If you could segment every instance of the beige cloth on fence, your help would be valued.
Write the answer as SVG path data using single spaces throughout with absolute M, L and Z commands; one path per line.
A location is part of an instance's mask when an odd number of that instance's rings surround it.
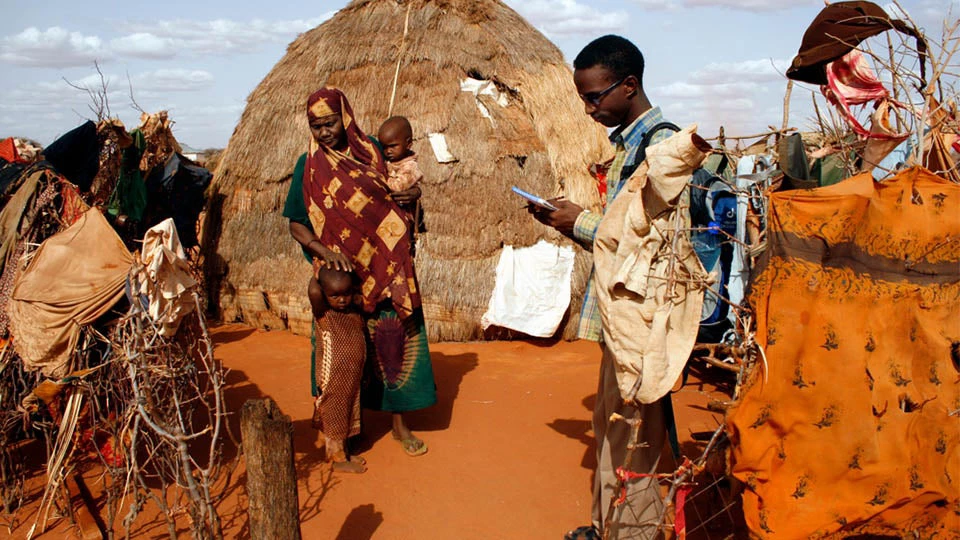
M 649 404 L 666 395 L 681 373 L 694 344 L 699 325 L 703 295 L 708 277 L 694 251 L 687 230 L 690 221 L 686 205 L 677 204 L 694 170 L 702 164 L 711 147 L 696 134 L 694 125 L 646 149 L 646 160 L 628 181 L 624 189 L 608 208 L 598 228 L 593 251 L 599 308 L 603 324 L 605 344 L 615 361 L 617 378 L 622 399 Z
M 140 294 L 148 297 L 149 303 L 148 312 L 152 320 L 160 325 L 160 334 L 164 336 L 175 335 L 183 317 L 194 310 L 196 304 L 192 297 L 184 294 L 198 284 L 192 275 L 173 220 L 169 218 L 146 231 L 143 242 L 142 262 L 144 266 L 138 280 L 140 284 Z
M 8 309 L 15 349 L 29 371 L 40 369 L 45 376 L 59 378 L 69 372 L 69 362 L 78 340 L 82 326 L 92 323 L 114 305 L 124 293 L 124 284 L 132 263 L 132 256 L 98 209 L 92 207 L 73 225 L 43 242 L 26 268 L 15 283 Z
M 21 185 L 0 212 L 0 272 L 4 269 L 8 259 L 16 250 L 19 237 L 21 224 L 24 217 L 38 193 L 41 180 L 49 173 L 49 169 L 38 169 L 25 178 Z

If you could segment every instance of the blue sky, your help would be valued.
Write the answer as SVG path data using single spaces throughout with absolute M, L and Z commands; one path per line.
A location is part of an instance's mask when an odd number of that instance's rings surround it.
M 297 0 L 265 3 L 172 0 L 144 3 L 97 0 L 6 1 L 0 27 L 0 93 L 0 136 L 26 136 L 45 144 L 93 115 L 88 95 L 66 83 L 99 89 L 99 76 L 92 65 L 96 59 L 108 81 L 110 110 L 132 130 L 140 114 L 131 105 L 129 85 L 138 104 L 147 111 L 169 109 L 177 138 L 192 147 L 225 147 L 243 109 L 248 95 L 285 52 L 286 46 L 300 33 L 319 24 L 348 3 L 344 0 L 311 2 Z M 703 134 L 714 135 L 721 124 L 729 135 L 749 135 L 781 123 L 785 80 L 781 74 L 797 50 L 805 28 L 823 6 L 823 0 L 507 0 L 509 4 L 562 49 L 569 62 L 590 39 L 610 32 L 622 35 L 637 43 L 648 59 L 645 86 L 653 102 L 662 106 L 667 117 L 680 124 L 699 122 Z M 899 3 L 929 33 L 936 33 L 946 17 L 954 21 L 960 12 L 960 0 L 910 0 Z M 794 90 L 791 124 L 803 127 L 810 112 L 810 87 Z

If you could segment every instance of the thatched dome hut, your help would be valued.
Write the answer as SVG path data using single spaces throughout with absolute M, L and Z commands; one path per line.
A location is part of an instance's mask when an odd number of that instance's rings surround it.
M 395 76 L 397 82 L 392 113 L 410 117 L 425 179 L 423 201 L 428 232 L 421 235 L 416 259 L 431 340 L 467 340 L 482 337 L 479 322 L 493 289 L 495 268 L 503 245 L 528 246 L 543 238 L 559 243 L 568 242 L 530 218 L 510 188 L 511 184 L 546 195 L 561 193 L 590 207 L 599 204 L 594 180 L 588 174 L 589 165 L 600 160 L 607 147 L 604 131 L 585 115 L 561 52 L 511 8 L 496 0 L 355 0 L 320 26 L 299 36 L 253 93 L 216 171 L 214 230 L 208 236 L 209 279 L 225 320 L 242 320 L 253 325 L 309 333 L 310 317 L 305 293 L 309 267 L 291 236 L 281 212 L 296 158 L 307 149 L 306 97 L 323 84 L 339 87 L 349 96 L 360 126 L 371 134 L 389 114 Z M 575 323 L 590 263 L 588 254 L 578 253 L 568 331 Z M 442 134 L 456 161 L 439 164 L 427 135 Z M 478 94 L 460 89 L 466 79 L 494 81 L 496 92 Z

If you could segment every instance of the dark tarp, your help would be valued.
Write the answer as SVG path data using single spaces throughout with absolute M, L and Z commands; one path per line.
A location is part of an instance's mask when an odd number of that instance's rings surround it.
M 205 202 L 204 194 L 212 179 L 212 173 L 179 154 L 175 153 L 167 161 L 164 166 L 155 168 L 149 173 L 146 183 L 149 205 L 146 210 L 145 225 L 149 228 L 167 218 L 173 218 L 182 245 L 186 248 L 190 248 L 198 244 L 196 225 L 200 213 L 203 209 Z
M 59 174 L 65 177 L 83 192 L 88 191 L 93 180 L 99 170 L 99 144 L 96 126 L 94 122 L 88 121 L 63 135 L 43 150 L 44 159 L 53 166 Z

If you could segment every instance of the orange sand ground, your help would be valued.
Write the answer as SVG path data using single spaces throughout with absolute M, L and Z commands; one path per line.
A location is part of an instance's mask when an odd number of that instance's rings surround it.
M 310 426 L 312 402 L 309 387 L 309 339 L 281 331 L 263 332 L 236 324 L 214 328 L 217 355 L 230 370 L 226 398 L 236 412 L 246 399 L 270 396 L 293 421 L 303 538 L 353 540 L 417 538 L 444 539 L 559 539 L 566 530 L 589 522 L 594 448 L 590 423 L 600 354 L 598 346 L 590 342 L 516 342 L 445 343 L 431 345 L 439 402 L 435 407 L 409 415 L 409 425 L 429 444 L 430 452 L 414 459 L 403 454 L 398 443 L 389 436 L 390 415 L 364 411 L 363 455 L 369 462 L 369 471 L 364 475 L 333 474 L 323 460 L 316 433 Z M 692 457 L 703 444 L 691 442 L 691 433 L 714 430 L 721 418 L 705 409 L 709 399 L 729 399 L 715 384 L 728 391 L 732 375 L 698 367 L 688 384 L 674 396 L 681 445 Z M 227 538 L 247 538 L 243 464 L 239 465 L 230 494 L 219 508 Z M 42 486 L 42 470 L 27 485 L 27 506 L 21 510 L 13 538 L 24 538 L 34 517 Z M 77 538 L 77 533 L 66 518 L 56 520 L 40 538 Z M 165 538 L 165 525 L 155 522 L 137 526 L 137 538 Z

